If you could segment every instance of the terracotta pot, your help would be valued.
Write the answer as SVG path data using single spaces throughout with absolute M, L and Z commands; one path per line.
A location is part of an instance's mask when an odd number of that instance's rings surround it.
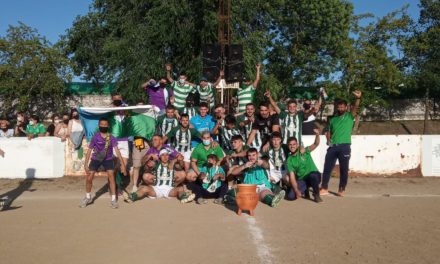
M 259 197 L 257 193 L 256 192 L 257 185 L 251 184 L 239 184 L 238 187 L 238 191 L 236 197 L 236 201 L 239 209 L 238 210 L 238 215 L 241 215 L 242 211 L 243 211 L 247 210 L 251 216 L 254 216 L 253 212 L 257 205 L 259 201 Z

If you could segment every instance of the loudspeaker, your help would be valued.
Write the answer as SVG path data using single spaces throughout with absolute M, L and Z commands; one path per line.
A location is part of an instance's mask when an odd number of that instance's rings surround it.
M 231 45 L 227 45 L 225 48 L 225 52 L 226 60 L 231 62 L 236 61 L 243 61 L 243 47 L 242 45 L 232 44 Z
M 236 61 L 234 62 L 228 62 L 230 63 L 226 64 L 225 71 L 225 78 L 227 82 L 238 82 L 242 81 L 242 75 L 244 67 L 244 65 L 242 61 Z
M 207 78 L 208 81 L 213 83 L 216 81 L 220 74 L 220 64 L 217 66 L 212 66 L 208 67 L 204 65 L 203 68 L 203 77 Z
M 218 45 L 214 44 L 208 44 L 203 46 L 203 77 L 207 78 L 209 82 L 215 82 L 217 79 L 220 73 L 221 65 L 221 53 L 220 48 Z
M 225 55 L 226 59 L 225 72 L 226 81 L 229 82 L 238 82 L 242 80 L 242 74 L 244 69 L 243 58 L 243 46 L 241 45 L 233 44 L 231 45 L 227 45 L 225 48 Z

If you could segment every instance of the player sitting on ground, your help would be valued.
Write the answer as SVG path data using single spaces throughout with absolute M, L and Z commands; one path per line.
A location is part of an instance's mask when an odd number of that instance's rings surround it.
M 272 207 L 276 207 L 279 203 L 285 196 L 285 191 L 281 190 L 278 194 L 274 195 L 272 191 L 272 185 L 269 180 L 267 173 L 268 163 L 263 160 L 258 160 L 258 152 L 256 148 L 252 148 L 248 150 L 247 155 L 249 161 L 243 165 L 236 167 L 232 172 L 233 175 L 238 175 L 244 172 L 244 184 L 257 184 L 257 192 L 259 196 L 260 201 Z M 229 190 L 226 198 L 227 202 L 235 200 L 235 190 Z
M 219 159 L 215 154 L 211 154 L 206 158 L 208 159 L 206 165 L 200 168 L 200 182 L 192 182 L 187 184 L 192 186 L 191 187 L 196 196 L 196 202 L 199 204 L 204 204 L 208 202 L 204 199 L 215 198 L 214 203 L 218 204 L 222 204 L 224 196 L 228 190 L 227 185 L 225 182 L 225 173 L 222 167 L 218 163 Z
M 177 197 L 182 202 L 190 202 L 195 199 L 195 194 L 190 194 L 184 190 L 182 184 L 186 176 L 184 171 L 180 168 L 176 170 L 176 160 L 170 161 L 169 156 L 170 152 L 166 149 L 162 149 L 159 155 L 160 159 L 153 171 L 154 175 L 154 181 L 152 185 L 141 186 L 137 191 L 130 194 L 124 191 L 124 200 L 127 202 L 132 202 L 146 196 L 150 198 L 166 198 Z

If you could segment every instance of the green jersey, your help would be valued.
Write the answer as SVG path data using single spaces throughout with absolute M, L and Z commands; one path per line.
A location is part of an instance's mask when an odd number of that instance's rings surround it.
M 169 118 L 165 115 L 158 117 L 158 124 L 157 129 L 158 129 L 157 133 L 163 136 L 167 135 L 172 129 L 179 126 L 179 123 L 177 119 L 175 118 Z
M 167 135 L 168 141 L 169 139 L 172 145 L 178 152 L 183 153 L 191 150 L 191 141 L 195 138 L 199 138 L 200 140 L 200 134 L 197 130 L 193 128 L 189 128 L 185 130 L 180 127 L 173 127 Z
M 213 87 L 212 83 L 208 83 L 208 85 L 204 87 L 202 87 L 199 85 L 196 86 L 196 91 L 198 91 L 200 95 L 200 102 L 204 102 L 208 103 L 209 100 L 209 108 L 212 109 L 214 108 L 215 101 L 214 94 L 213 90 L 214 92 L 215 87 Z
M 35 128 L 33 125 L 28 124 L 26 128 L 26 133 L 34 135 L 43 134 L 47 133 L 46 132 L 46 129 L 43 124 L 39 123 L 38 122 Z
M 216 174 L 221 174 L 225 175 L 225 173 L 222 167 L 218 166 L 214 166 L 209 168 L 205 166 L 200 169 L 200 173 L 205 173 L 205 177 L 203 181 L 202 182 L 202 187 L 207 190 L 207 191 L 212 193 L 216 191 L 216 189 L 220 187 L 221 185 L 221 180 L 219 179 L 215 180 L 213 179 Z
M 174 187 L 174 171 L 173 169 L 169 169 L 169 164 L 162 164 L 160 161 L 156 166 L 153 171 L 153 173 L 155 177 L 154 182 L 154 186 L 165 186 Z
M 232 148 L 232 137 L 236 135 L 241 135 L 241 134 L 240 130 L 236 128 L 228 129 L 225 127 L 223 127 L 220 131 L 220 133 L 221 145 L 224 150 L 231 150 Z
M 298 180 L 302 180 L 306 178 L 311 172 L 318 172 L 318 170 L 311 156 L 311 152 L 308 146 L 305 151 L 305 153 L 301 154 L 298 148 L 297 153 L 290 155 L 288 159 L 287 160 L 287 169 L 289 173 L 294 172 Z
M 241 165 L 245 164 L 248 160 L 246 156 L 244 157 L 239 157 L 231 158 L 229 164 L 230 167 L 237 165 Z M 247 151 L 250 148 L 246 145 L 245 144 L 242 148 L 242 151 L 239 152 Z M 229 155 L 233 155 L 231 154 L 237 153 L 235 150 L 230 150 L 226 153 Z
M 197 167 L 201 168 L 201 167 L 205 166 L 205 165 L 207 161 L 207 156 L 211 154 L 214 154 L 220 159 L 224 157 L 224 153 L 221 147 L 217 145 L 214 149 L 211 144 L 207 150 L 203 144 L 204 143 L 199 143 L 194 149 L 191 154 L 191 157 L 192 161 L 193 159 L 197 160 Z
M 200 113 L 199 112 L 197 107 L 182 107 L 184 108 L 179 108 L 178 110 L 180 114 L 188 114 L 189 118 L 190 121 L 192 117 L 193 117 Z
M 302 125 L 304 118 L 304 113 L 301 111 L 294 115 L 291 115 L 287 112 L 283 112 L 279 114 L 280 125 L 281 127 L 283 139 L 283 144 L 287 144 L 290 137 L 294 137 L 297 138 L 299 145 L 301 145 Z
M 347 112 L 342 115 L 338 116 L 335 116 L 330 119 L 329 128 L 331 135 L 330 143 L 333 144 L 351 144 L 351 139 L 352 131 L 354 123 L 354 118 L 351 112 Z
M 277 150 L 272 147 L 270 147 L 268 151 L 264 153 L 263 152 L 263 157 L 265 157 L 268 159 L 271 169 L 275 169 L 276 170 L 281 171 L 285 170 L 285 163 L 287 159 L 289 151 L 285 148 L 281 146 L 279 146 L 281 147 Z
M 194 87 L 189 84 L 185 84 L 182 86 L 178 85 L 178 82 L 174 81 L 171 85 L 172 88 L 174 93 L 174 106 L 177 108 L 181 108 L 185 107 L 186 99 L 189 93 L 193 92 L 194 88 Z
M 245 112 L 246 108 L 246 106 L 248 103 L 252 103 L 254 100 L 254 96 L 256 88 L 251 84 L 252 85 L 247 85 L 247 86 L 243 84 L 244 85 L 240 85 L 240 87 L 238 90 L 237 94 L 239 106 L 238 109 L 239 112 Z
M 256 135 L 255 133 L 254 141 L 251 143 L 250 147 L 255 148 L 259 151 L 262 146 L 262 139 L 261 134 L 259 130 L 256 130 Z M 252 128 L 253 122 L 249 122 L 249 123 L 242 127 L 243 131 L 244 138 L 246 143 L 248 139 L 251 132 L 252 132 Z M 249 118 L 245 115 L 241 115 L 238 119 L 239 124 L 241 122 L 243 122 L 249 120 Z
M 251 184 L 262 185 L 264 184 L 267 188 L 271 189 L 272 185 L 269 180 L 267 170 L 262 167 L 258 166 L 253 166 L 255 167 L 247 168 L 244 172 L 244 179 L 243 183 L 246 184 Z

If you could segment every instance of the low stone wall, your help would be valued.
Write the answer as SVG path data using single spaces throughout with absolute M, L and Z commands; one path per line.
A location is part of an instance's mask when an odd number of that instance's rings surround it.
M 440 176 L 440 135 L 383 135 L 371 136 L 352 136 L 350 167 L 350 175 L 355 176 Z M 73 176 L 84 176 L 84 162 L 87 145 L 84 141 L 84 151 L 74 151 L 67 142 L 61 142 L 59 138 L 47 137 L 34 139 L 30 141 L 25 138 L 0 139 L 0 148 L 6 152 L 5 157 L 0 159 L 0 178 L 56 178 L 64 175 Z M 322 173 L 327 147 L 325 137 L 321 136 L 321 145 L 311 153 L 318 168 Z M 315 136 L 304 136 L 303 141 L 305 146 L 312 145 Z

